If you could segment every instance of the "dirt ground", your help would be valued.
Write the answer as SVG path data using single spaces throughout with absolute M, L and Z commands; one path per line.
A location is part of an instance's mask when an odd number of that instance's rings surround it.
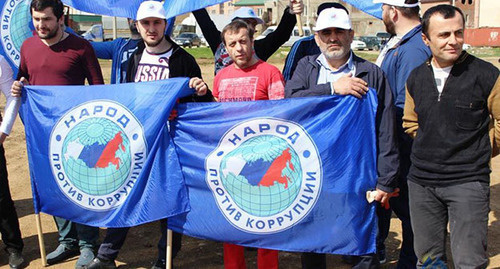
M 35 220 L 29 176 L 24 133 L 22 123 L 18 120 L 11 135 L 4 144 L 6 151 L 7 163 L 9 174 L 10 187 L 18 213 L 25 246 L 23 254 L 28 264 L 27 268 L 42 268 Z M 159 238 L 159 223 L 152 223 L 131 229 L 126 242 L 117 260 L 120 268 L 150 268 L 156 259 L 157 253 L 156 245 Z M 191 238 L 186 236 L 183 240 L 182 249 L 175 261 L 176 268 L 223 268 L 222 247 L 221 243 Z M 493 170 L 491 184 L 491 211 L 489 216 L 488 253 L 490 260 L 489 268 L 500 268 L 500 156 L 492 161 Z M 391 268 L 395 267 L 398 255 L 398 248 L 401 242 L 401 228 L 399 220 L 393 217 L 389 236 L 387 240 L 388 262 L 383 268 Z M 57 232 L 52 216 L 41 214 L 46 249 L 48 253 L 57 247 Z M 300 268 L 300 257 L 299 253 L 280 252 L 280 268 Z M 212 85 L 213 75 L 213 62 L 201 59 L 199 63 L 203 71 L 203 75 L 208 84 Z M 349 268 L 351 267 L 341 262 L 340 256 L 328 255 L 328 268 Z M 65 262 L 49 267 L 52 268 L 74 268 L 77 258 L 75 257 Z M 247 262 L 249 268 L 256 268 L 256 251 L 248 251 Z M 8 268 L 7 255 L 0 251 L 0 268 Z M 109 78 L 110 61 L 101 61 L 105 77 Z M 486 59 L 499 66 L 496 58 Z M 273 62 L 281 69 L 284 63 Z M 104 235 L 105 231 L 101 229 L 101 240 Z

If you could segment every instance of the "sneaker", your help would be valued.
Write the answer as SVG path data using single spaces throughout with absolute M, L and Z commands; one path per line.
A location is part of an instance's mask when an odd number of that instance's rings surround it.
M 95 255 L 92 249 L 90 248 L 82 248 L 80 251 L 80 255 L 75 266 L 76 269 L 85 269 L 87 265 L 91 263 L 94 260 L 95 256 Z
M 46 256 L 47 260 L 47 263 L 50 265 L 63 261 L 67 259 L 75 256 L 78 255 L 78 248 L 71 248 L 63 244 L 59 244 L 59 245 L 54 251 L 50 253 Z
M 91 263 L 86 266 L 87 269 L 113 269 L 117 268 L 114 260 L 109 260 L 103 259 L 96 257 Z
M 11 269 L 13 269 L 22 268 L 22 267 L 24 263 L 24 259 L 19 251 L 15 250 L 16 251 L 10 251 L 9 256 L 9 265 Z
M 162 259 L 158 259 L 155 263 L 151 268 L 152 269 L 165 269 L 166 267 L 166 261 Z

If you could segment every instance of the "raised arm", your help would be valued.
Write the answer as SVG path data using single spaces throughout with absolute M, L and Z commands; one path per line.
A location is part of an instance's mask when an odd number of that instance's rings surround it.
M 294 11 L 290 11 L 292 5 L 301 5 L 301 2 L 290 1 L 290 5 L 285 10 L 282 17 L 280 22 L 275 31 L 269 34 L 265 38 L 258 40 L 256 40 L 254 45 L 256 54 L 261 60 L 266 61 L 271 56 L 287 41 L 288 41 L 296 23 L 296 16 Z M 302 12 L 302 8 L 298 9 L 296 8 L 297 12 Z
M 206 9 L 200 9 L 192 12 L 199 26 L 214 55 L 219 45 L 222 43 L 221 36 L 221 32 L 217 28 L 215 24 L 210 17 Z

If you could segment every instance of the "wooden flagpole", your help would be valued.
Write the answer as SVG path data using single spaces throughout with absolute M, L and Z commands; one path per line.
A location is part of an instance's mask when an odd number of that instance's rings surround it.
M 41 222 L 40 216 L 39 214 L 35 214 L 36 223 L 38 236 L 39 241 L 39 245 L 42 263 L 42 264 L 44 267 L 48 266 L 46 258 L 46 254 L 44 240 Z
M 166 269 L 171 269 L 172 267 L 172 240 L 173 234 L 172 230 L 168 229 L 167 231 L 166 246 Z

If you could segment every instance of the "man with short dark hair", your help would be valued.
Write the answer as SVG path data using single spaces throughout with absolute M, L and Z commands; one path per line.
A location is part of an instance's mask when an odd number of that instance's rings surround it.
M 141 3 L 137 12 L 136 19 L 137 29 L 142 38 L 142 42 L 138 42 L 137 49 L 130 57 L 126 75 L 126 82 L 142 82 L 160 80 L 176 77 L 190 77 L 189 86 L 196 90 L 195 94 L 180 99 L 180 102 L 208 102 L 213 101 L 213 97 L 206 84 L 201 78 L 201 71 L 193 56 L 177 45 L 164 33 L 167 27 L 166 14 L 162 2 L 148 0 Z M 116 268 L 115 260 L 126 239 L 129 227 L 122 228 L 109 228 L 94 260 L 88 265 L 87 269 Z M 158 246 L 158 257 L 152 269 L 166 268 L 166 247 L 167 219 L 162 219 L 160 225 L 162 234 Z M 174 232 L 172 242 L 173 246 L 172 257 L 176 256 L 181 247 L 182 235 Z
M 451 251 L 455 268 L 486 268 L 488 264 L 487 239 L 489 204 L 490 164 L 492 149 L 498 149 L 500 142 L 500 82 L 498 69 L 491 64 L 475 57 L 463 51 L 465 19 L 461 10 L 451 5 L 438 5 L 427 10 L 423 16 L 422 27 L 422 39 L 431 48 L 432 56 L 429 60 L 413 70 L 408 79 L 403 121 L 406 132 L 414 138 L 411 156 L 411 165 L 408 177 L 410 211 L 415 243 L 415 252 L 418 258 L 418 267 L 434 268 L 446 266 L 446 240 L 448 223 L 450 228 Z M 494 129 L 491 142 L 488 133 L 490 127 Z
M 390 210 L 382 207 L 377 207 L 377 214 L 379 222 L 379 234 L 377 240 L 377 251 L 382 264 L 386 261 L 386 254 L 385 241 L 389 233 L 391 219 L 393 211 L 401 221 L 402 231 L 402 243 L 397 268 L 416 268 L 417 259 L 413 247 L 413 235 L 410 218 L 408 197 L 407 176 L 411 162 L 410 157 L 412 141 L 405 133 L 402 127 L 402 120 L 405 97 L 405 87 L 406 81 L 412 70 L 427 60 L 431 54 L 429 49 L 421 39 L 421 30 L 419 0 L 374 0 L 373 3 L 382 3 L 382 18 L 388 32 L 391 36 L 382 49 L 376 63 L 385 73 L 392 91 L 396 112 L 396 122 L 399 154 L 400 158 L 400 169 L 398 186 L 400 190 L 398 197 L 394 197 L 390 202 Z
M 375 200 L 384 205 L 388 205 L 389 199 L 396 193 L 398 170 L 399 164 L 395 131 L 395 122 L 391 91 L 382 70 L 375 65 L 354 55 L 350 48 L 354 34 L 349 16 L 345 10 L 337 8 L 327 8 L 319 14 L 314 30 L 316 43 L 321 50 L 321 54 L 306 56 L 300 60 L 291 80 L 287 81 L 285 89 L 286 98 L 297 97 L 335 95 L 352 95 L 361 99 L 371 87 L 377 91 L 378 102 L 376 118 L 377 152 L 377 180 Z M 302 269 L 317 269 L 326 268 L 326 258 L 324 254 L 308 253 L 302 253 Z M 379 268 L 379 262 L 376 253 L 354 257 L 354 268 Z
M 218 102 L 267 100 L 280 99 L 284 98 L 284 83 L 283 78 L 279 70 L 275 67 L 261 60 L 254 57 L 254 39 L 253 41 L 254 28 L 242 20 L 235 20 L 222 29 L 221 37 L 224 45 L 233 63 L 220 71 L 216 76 L 214 80 L 214 95 Z M 244 247 L 228 243 L 224 243 L 224 268 L 229 269 L 237 269 L 246 268 L 244 253 Z M 261 269 L 278 269 L 278 251 L 259 248 L 257 251 L 257 266 Z
M 255 53 L 258 58 L 265 61 L 273 54 L 287 41 L 288 41 L 296 23 L 296 14 L 301 14 L 303 10 L 303 4 L 301 0 L 290 0 L 288 7 L 285 8 L 282 18 L 275 31 L 269 34 L 265 38 L 258 40 L 254 40 Z M 223 68 L 230 65 L 232 62 L 221 39 L 220 32 L 211 19 L 206 9 L 201 9 L 192 12 L 196 19 L 215 57 L 215 75 Z M 241 7 L 234 12 L 233 19 L 242 19 L 251 25 L 255 29 L 256 24 L 264 24 L 264 21 L 256 15 L 253 9 L 249 7 Z
M 112 59 L 112 66 L 110 82 L 111 84 L 122 83 L 126 83 L 126 72 L 128 65 L 128 60 L 129 58 L 137 48 L 137 45 L 141 39 L 141 37 L 137 30 L 136 25 L 136 20 L 128 18 L 128 22 L 131 36 L 130 38 L 117 38 L 112 41 L 98 42 L 91 42 L 91 46 L 92 45 L 98 58 L 103 59 Z
M 86 79 L 89 84 L 104 84 L 100 67 L 94 52 L 89 42 L 81 38 L 63 31 L 64 20 L 63 11 L 63 3 L 59 0 L 32 0 L 30 8 L 33 22 L 37 35 L 25 40 L 21 48 L 21 59 L 17 79 L 12 85 L 12 96 L 20 96 L 22 85 L 75 85 L 84 85 Z M 59 245 L 57 249 L 47 255 L 47 263 L 53 264 L 81 253 L 76 264 L 76 268 L 82 268 L 94 258 L 94 251 L 98 237 L 98 228 L 72 222 L 58 217 L 54 217 L 59 233 Z

